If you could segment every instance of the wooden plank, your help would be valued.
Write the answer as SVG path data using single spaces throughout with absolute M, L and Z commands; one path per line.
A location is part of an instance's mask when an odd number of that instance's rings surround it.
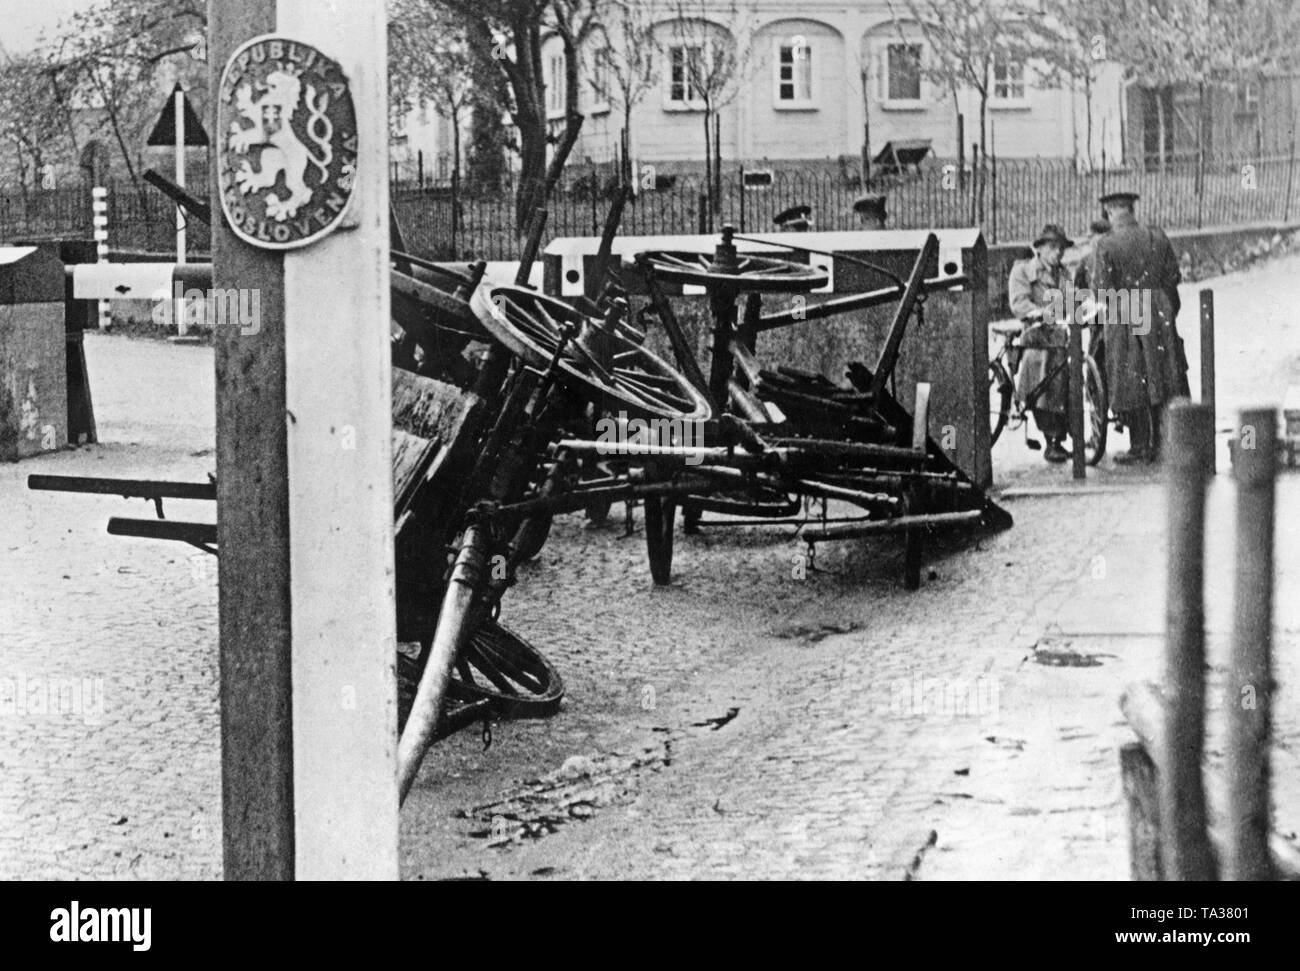
M 256 335 L 241 335 L 239 328 L 218 328 L 215 334 L 218 496 L 220 678 L 224 872 L 226 880 L 286 880 L 294 877 L 294 816 L 289 569 L 288 478 L 284 386 L 284 300 L 282 259 L 278 254 L 252 248 L 236 238 L 222 219 L 212 226 L 214 287 L 257 287 L 261 317 Z M 217 91 L 226 61 L 235 48 L 249 38 L 276 30 L 275 4 L 257 0 L 230 0 L 212 4 L 208 35 L 210 91 Z M 222 211 L 215 178 L 210 192 L 213 211 Z M 215 114 L 209 128 L 216 131 Z
M 381 3 L 323 5 L 315 0 L 277 0 L 277 32 L 315 47 L 336 60 L 349 81 L 356 111 L 357 175 L 350 212 L 338 232 L 284 256 L 286 403 L 289 413 L 290 532 L 296 875 L 299 879 L 396 879 L 397 871 L 396 723 L 393 492 L 391 456 L 390 296 L 386 15 Z
M 1158 687 L 1148 682 L 1129 685 L 1122 694 L 1120 701 L 1121 711 L 1145 752 L 1149 755 L 1158 778 L 1162 770 L 1161 754 L 1165 749 L 1166 700 Z M 1273 874 L 1276 879 L 1300 882 L 1300 848 L 1287 837 L 1275 831 L 1269 831 L 1268 842 Z M 1221 859 L 1225 856 L 1228 836 L 1223 824 L 1213 824 L 1208 827 L 1208 840 L 1212 859 Z M 1161 818 L 1166 818 L 1162 809 Z
M 1225 880 L 1266 880 L 1273 876 L 1267 841 L 1271 830 L 1270 759 L 1274 682 L 1272 664 L 1275 498 L 1277 418 L 1276 409 L 1255 409 L 1241 412 L 1237 437 L 1239 442 L 1248 428 L 1255 437 L 1255 448 L 1239 448 L 1233 474 L 1237 487 L 1235 557 L 1234 614 L 1230 670 L 1222 699 L 1229 719 L 1226 759 L 1230 776 L 1227 800 L 1228 847 L 1223 863 Z
M 1162 853 L 1165 875 L 1172 880 L 1214 880 L 1216 864 L 1209 850 L 1202 766 L 1204 739 L 1204 540 L 1207 457 L 1213 446 L 1212 414 L 1208 407 L 1183 401 L 1169 407 L 1166 418 L 1167 492 L 1167 564 L 1165 686 L 1168 711 L 1163 743 L 1155 757 L 1160 768 Z
M 1142 743 L 1126 743 L 1120 750 L 1120 761 L 1122 784 L 1128 808 L 1130 869 L 1131 879 L 1141 882 L 1163 881 L 1163 872 L 1161 860 L 1158 796 L 1155 766 Z

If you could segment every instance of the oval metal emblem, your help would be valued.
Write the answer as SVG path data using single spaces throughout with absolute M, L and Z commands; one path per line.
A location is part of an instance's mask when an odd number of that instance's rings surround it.
M 306 246 L 326 236 L 340 225 L 352 197 L 356 178 L 357 130 L 355 110 L 346 75 L 336 62 L 309 45 L 283 37 L 264 35 L 250 40 L 235 51 L 223 71 L 218 100 L 219 184 L 223 211 L 234 233 L 256 247 L 284 250 Z

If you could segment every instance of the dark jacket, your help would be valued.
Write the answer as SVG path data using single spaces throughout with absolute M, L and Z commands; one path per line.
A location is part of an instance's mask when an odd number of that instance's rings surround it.
M 1177 286 L 1182 277 L 1171 242 L 1161 229 L 1141 226 L 1132 215 L 1120 212 L 1112 218 L 1112 230 L 1098 242 L 1093 283 L 1098 291 L 1118 290 L 1140 301 L 1149 290 L 1151 314 L 1148 333 L 1141 333 L 1130 321 L 1105 319 L 1106 366 L 1111 409 L 1119 412 L 1157 405 L 1187 394 L 1186 363 L 1174 322 L 1178 304 Z

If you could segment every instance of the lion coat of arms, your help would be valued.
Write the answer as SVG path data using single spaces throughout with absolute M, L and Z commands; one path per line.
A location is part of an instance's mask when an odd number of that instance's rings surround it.
M 223 210 L 235 234 L 263 248 L 286 249 L 307 245 L 334 230 L 342 219 L 355 185 L 357 153 L 356 117 L 347 79 L 337 63 L 306 44 L 283 38 L 268 36 L 253 39 L 236 50 L 226 65 L 219 93 L 219 130 L 222 139 L 219 174 Z

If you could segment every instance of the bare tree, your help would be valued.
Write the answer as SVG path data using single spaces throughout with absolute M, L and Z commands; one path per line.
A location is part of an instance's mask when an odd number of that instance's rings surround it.
M 591 82 L 596 94 L 622 113 L 628 156 L 632 151 L 632 113 L 635 107 L 659 81 L 659 49 L 656 43 L 654 27 L 660 12 L 658 0 L 604 0 L 599 10 L 599 19 L 593 32 Z M 624 160 L 624 165 L 630 165 L 630 157 Z
M 143 194 L 135 163 L 143 138 L 143 128 L 157 108 L 158 94 L 155 84 L 160 65 L 170 57 L 187 54 L 194 45 L 188 35 L 206 28 L 206 4 L 201 0 L 101 0 L 93 6 L 74 15 L 58 36 L 51 60 L 56 66 L 53 80 L 66 103 L 80 102 L 101 112 L 136 189 Z M 206 90 L 206 71 L 196 66 L 189 70 L 189 86 Z
M 669 58 L 678 58 L 677 63 L 670 63 L 669 70 L 680 72 L 686 88 L 686 101 L 697 103 L 701 109 L 704 135 L 706 179 L 712 211 L 716 214 L 721 206 L 716 187 L 720 164 L 715 152 L 711 133 L 721 110 L 733 102 L 749 74 L 752 51 L 750 43 L 750 16 L 741 10 L 736 0 L 721 4 L 715 0 L 670 0 L 673 18 L 669 31 Z
M 66 107 L 61 103 L 54 85 L 50 65 L 38 55 L 27 55 L 0 63 L 0 137 L 13 148 L 20 189 L 25 196 L 28 189 L 38 187 L 42 171 L 48 166 L 75 158 L 76 146 L 68 121 Z
M 475 93 L 472 52 L 461 25 L 441 10 L 419 0 L 391 0 L 389 10 L 389 53 L 390 109 L 394 121 L 424 104 L 431 104 L 438 113 L 451 121 L 453 172 L 459 178 L 461 167 L 461 131 L 474 103 Z
M 1099 71 L 1109 58 L 1110 52 L 1109 34 L 1114 33 L 1114 26 L 1122 15 L 1123 0 L 1097 0 L 1093 3 L 1082 4 L 1074 0 L 1042 0 L 1043 18 L 1029 18 L 1026 22 L 1044 68 L 1042 77 L 1046 83 L 1058 85 L 1065 83 L 1083 86 L 1086 115 L 1086 145 L 1083 155 L 1084 163 L 1091 169 L 1094 137 L 1094 95 Z
M 995 66 L 999 63 L 1023 67 L 1027 60 L 1039 53 L 1035 48 L 1033 35 L 1026 25 L 1038 15 L 1037 8 L 1022 0 L 904 0 L 900 3 L 889 0 L 891 15 L 902 37 L 904 23 L 911 20 L 921 33 L 929 49 L 920 66 L 921 74 L 956 94 L 963 87 L 973 90 L 978 98 L 978 144 L 981 157 L 987 154 L 987 105 L 993 89 Z M 976 168 L 975 216 L 983 219 L 985 180 L 981 166 Z
M 444 8 L 454 14 L 465 33 L 472 57 L 495 79 L 498 101 L 509 114 L 517 131 L 520 172 L 516 193 L 515 210 L 517 231 L 523 232 L 533 208 L 544 205 L 559 180 L 585 120 L 578 108 L 582 50 L 595 27 L 598 0 L 438 0 Z M 564 120 L 554 130 L 548 117 L 543 42 L 550 36 L 558 37 L 564 51 Z
M 1291 0 L 1095 0 L 1086 4 L 1063 0 L 1045 0 L 1047 17 L 1038 34 L 1045 41 L 1042 54 L 1048 62 L 1076 76 L 1098 59 L 1099 43 L 1103 57 L 1123 64 L 1127 80 L 1155 91 L 1158 165 L 1166 168 L 1169 120 L 1163 94 L 1176 86 L 1195 86 L 1199 93 L 1197 149 L 1204 153 L 1207 128 L 1207 94 L 1212 87 L 1238 85 L 1286 64 L 1300 44 L 1300 14 Z

